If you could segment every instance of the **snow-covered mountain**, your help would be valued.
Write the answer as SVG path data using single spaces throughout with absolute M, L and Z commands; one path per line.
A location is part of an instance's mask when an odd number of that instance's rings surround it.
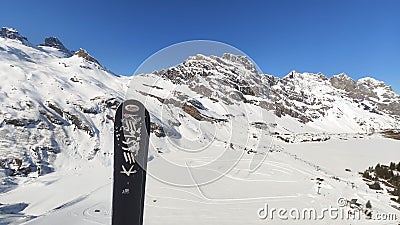
M 120 102 L 124 94 L 124 83 L 129 79 L 122 77 L 118 77 L 108 72 L 92 57 L 83 48 L 72 55 L 57 38 L 46 38 L 44 44 L 33 46 L 15 30 L 3 28 L 0 43 L 0 72 L 2 81 L 0 85 L 1 111 L 0 116 L 1 164 L 3 168 L 10 168 L 16 166 L 17 170 L 7 171 L 8 175 L 16 175 L 20 173 L 39 172 L 43 174 L 53 170 L 52 163 L 62 149 L 72 157 L 81 157 L 89 159 L 95 156 L 96 152 L 107 147 L 111 144 L 111 138 L 102 139 L 101 134 L 110 132 L 113 127 L 114 110 Z M 74 140 L 80 140 L 79 144 Z
M 156 72 L 131 78 L 116 76 L 109 72 L 93 57 L 83 49 L 76 52 L 70 51 L 55 37 L 46 38 L 43 44 L 35 46 L 14 29 L 2 28 L 0 41 L 1 59 L 0 70 L 2 81 L 0 85 L 1 110 L 0 115 L 1 159 L 3 168 L 19 168 L 6 172 L 13 175 L 38 171 L 42 174 L 53 170 L 53 162 L 57 154 L 63 150 L 71 156 L 91 159 L 95 157 L 106 158 L 105 162 L 109 160 L 111 139 L 108 134 L 112 131 L 114 111 L 127 92 L 132 96 L 150 103 L 151 112 L 155 122 L 152 126 L 159 136 L 165 135 L 164 130 L 175 130 L 182 126 L 178 115 L 182 110 L 197 120 L 230 122 L 234 116 L 229 113 L 231 107 L 235 108 L 242 104 L 256 112 L 264 110 L 275 123 L 265 125 L 275 129 L 276 134 L 305 133 L 369 133 L 400 128 L 400 96 L 384 83 L 371 78 L 365 78 L 355 81 L 343 73 L 329 79 L 322 74 L 300 73 L 293 71 L 281 79 L 270 75 L 259 73 L 252 62 L 244 56 L 225 54 L 221 57 L 198 55 L 189 58 L 179 65 Z M 172 106 L 169 110 L 171 123 L 167 124 L 155 108 L 156 102 Z M 221 105 L 226 108 L 226 112 L 216 110 Z M 185 93 L 176 89 L 187 89 Z M 151 98 L 157 99 L 153 104 Z M 129 84 L 135 86 L 128 89 Z M 271 111 L 276 117 L 269 115 Z
M 335 132 L 372 132 L 387 129 L 395 129 L 399 127 L 399 118 L 400 96 L 394 92 L 391 88 L 383 83 L 372 78 L 363 78 L 356 82 L 344 74 L 337 75 L 329 79 L 322 74 L 300 73 L 293 71 L 282 79 L 266 74 L 260 74 L 246 57 L 226 54 L 221 57 L 198 55 L 190 58 L 178 66 L 157 72 L 156 74 L 171 80 L 174 84 L 187 84 L 190 89 L 203 96 L 210 98 L 214 97 L 221 99 L 227 105 L 232 104 L 231 100 L 240 101 L 269 110 L 273 111 L 278 118 L 290 117 L 310 127 L 317 127 L 318 131 Z M 337 125 L 330 123 L 336 121 Z
M 0 35 L 0 163 L 1 192 L 5 192 L 16 187 L 21 181 L 32 180 L 54 171 L 67 171 L 85 167 L 87 163 L 96 162 L 107 168 L 112 162 L 113 121 L 115 109 L 124 98 L 134 98 L 143 101 L 150 112 L 152 122 L 150 156 L 149 160 L 156 159 L 162 155 L 173 155 L 180 149 L 196 150 L 210 147 L 216 151 L 208 154 L 216 156 L 224 149 L 244 149 L 248 154 L 267 152 L 275 138 L 288 142 L 328 141 L 331 137 L 351 137 L 357 134 L 370 134 L 400 129 L 400 96 L 384 83 L 371 78 L 365 78 L 355 81 L 343 73 L 329 78 L 322 74 L 290 72 L 287 76 L 280 78 L 258 72 L 252 62 L 244 56 L 225 54 L 221 57 L 213 56 L 195 55 L 176 66 L 152 73 L 131 77 L 117 76 L 106 69 L 83 48 L 75 52 L 68 49 L 55 37 L 46 38 L 42 44 L 35 46 L 14 29 L 2 28 Z M 25 213 L 39 215 L 57 207 L 58 201 L 38 211 L 29 211 L 29 206 Z M 185 184 L 183 175 L 176 179 Z

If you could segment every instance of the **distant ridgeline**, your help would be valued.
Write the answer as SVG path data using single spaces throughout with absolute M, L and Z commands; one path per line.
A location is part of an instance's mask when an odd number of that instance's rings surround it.
M 388 193 L 392 194 L 394 197 L 390 199 L 396 202 L 400 203 L 400 162 L 396 164 L 395 162 L 391 162 L 389 166 L 385 165 L 378 164 L 374 167 L 370 167 L 362 173 L 363 179 L 371 189 L 376 190 L 381 190 L 386 189 Z

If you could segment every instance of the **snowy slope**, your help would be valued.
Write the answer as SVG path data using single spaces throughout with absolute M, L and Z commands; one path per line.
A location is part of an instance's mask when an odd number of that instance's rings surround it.
M 19 167 L 17 173 L 39 172 L 44 174 L 53 170 L 55 155 L 63 149 L 67 156 L 65 160 L 73 162 L 79 159 L 87 160 L 94 157 L 100 149 L 107 149 L 113 139 L 101 134 L 112 132 L 113 125 L 114 108 L 119 104 L 126 88 L 127 78 L 118 77 L 107 72 L 101 66 L 76 55 L 67 58 L 57 49 L 50 47 L 34 47 L 22 44 L 18 39 L 0 38 L 0 44 L 0 75 L 2 79 L 0 86 L 1 109 L 0 118 L 1 155 L 3 166 L 7 168 L 15 164 Z M 102 156 L 105 157 L 106 152 L 101 152 Z M 18 162 L 14 161 L 22 159 L 23 163 Z M 74 140 L 80 139 L 79 144 Z M 108 159 L 103 163 L 110 163 Z M 59 165 L 64 166 L 65 162 Z
M 152 121 L 145 224 L 262 224 L 268 222 L 257 218 L 257 210 L 270 202 L 272 207 L 315 207 L 319 209 L 336 203 L 337 197 L 358 198 L 363 204 L 370 199 L 376 210 L 388 213 L 398 213 L 392 206 L 387 193 L 377 194 L 369 190 L 357 173 L 378 162 L 399 161 L 397 141 L 381 137 L 378 132 L 386 130 L 398 130 L 400 126 L 399 113 L 400 97 L 383 83 L 370 78 L 354 81 L 342 74 L 329 79 L 322 74 L 292 72 L 282 79 L 258 72 L 252 62 L 245 57 L 225 54 L 221 57 L 198 55 L 189 58 L 177 66 L 149 74 L 132 77 L 115 76 L 83 49 L 76 52 L 69 51 L 57 38 L 49 38 L 36 47 L 15 30 L 3 28 L 0 34 L 0 108 L 0 223 L 56 224 L 110 224 L 113 116 L 116 108 L 125 97 L 141 100 L 150 112 Z M 294 221 L 293 224 L 332 224 L 328 221 Z M 363 217 L 357 224 L 378 224 Z M 317 193 L 317 178 L 323 179 L 321 193 Z M 335 221 L 335 224 L 349 224 L 349 221 Z M 351 168 L 352 172 L 345 172 L 344 168 Z M 376 153 L 383 146 L 381 154 Z

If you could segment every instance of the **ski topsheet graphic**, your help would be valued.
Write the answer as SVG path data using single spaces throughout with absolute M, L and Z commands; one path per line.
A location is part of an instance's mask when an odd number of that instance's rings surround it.
M 142 225 L 143 221 L 143 216 L 145 191 L 146 174 L 148 151 L 150 124 L 149 113 L 139 101 L 133 100 L 127 100 L 119 106 L 116 112 L 114 127 L 114 173 L 112 215 L 112 225 Z

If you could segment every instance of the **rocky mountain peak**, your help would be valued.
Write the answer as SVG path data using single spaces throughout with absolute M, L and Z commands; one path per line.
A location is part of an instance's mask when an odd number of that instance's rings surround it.
M 225 66 L 229 66 L 238 67 L 242 66 L 247 70 L 252 72 L 253 73 L 258 73 L 257 69 L 256 69 L 254 64 L 248 57 L 241 55 L 236 55 L 229 53 L 224 53 L 221 57 L 212 55 L 211 56 L 207 56 L 200 54 L 196 54 L 198 55 L 187 57 L 189 58 L 183 62 L 186 63 L 196 61 L 201 64 L 206 64 L 204 63 L 209 62 L 214 65 L 219 64 Z
M 362 78 L 356 81 L 344 74 L 338 74 L 340 75 L 333 76 L 330 81 L 333 87 L 346 91 L 345 95 L 351 98 L 354 102 L 358 103 L 358 107 L 362 108 L 370 112 L 380 115 L 384 112 L 389 114 L 393 116 L 400 116 L 400 96 L 393 91 L 391 87 L 387 85 L 383 82 L 370 77 Z
M 220 96 L 222 101 L 230 105 L 234 101 L 248 101 L 244 95 L 261 96 L 267 96 L 269 91 L 269 85 L 274 82 L 266 76 L 262 76 L 255 68 L 255 66 L 246 56 L 235 56 L 231 54 L 225 54 L 221 57 L 215 56 L 206 56 L 198 54 L 190 57 L 180 64 L 176 66 L 167 69 L 154 72 L 157 75 L 172 81 L 175 84 L 185 84 L 196 93 L 200 94 L 213 99 L 216 96 Z
M 189 56 L 185 61 L 194 60 L 206 60 L 209 58 L 206 56 L 201 54 L 197 54 L 193 56 Z
M 350 78 L 346 73 L 342 73 L 332 76 L 339 79 L 345 79 L 346 80 L 351 79 L 352 80 L 351 76 Z
M 49 38 L 45 38 L 44 43 L 39 46 L 44 46 L 51 47 L 55 48 L 63 52 L 69 57 L 73 55 L 71 51 L 67 49 L 59 39 L 55 37 L 47 37 Z
M 357 81 L 357 84 L 361 85 L 365 85 L 371 87 L 384 87 L 386 86 L 384 82 L 380 81 L 377 80 L 371 77 L 364 77 L 366 78 L 362 78 Z
M 240 64 L 244 66 L 245 68 L 246 69 L 250 71 L 255 72 L 257 71 L 254 64 L 247 56 L 230 54 L 231 53 L 224 53 L 221 58 L 223 59 L 231 62 Z
M 84 49 L 80 48 L 74 55 L 78 56 L 79 57 L 83 58 L 88 61 L 91 62 L 95 63 L 99 65 L 102 65 L 92 56 Z
M 26 43 L 28 43 L 28 39 L 20 34 L 19 33 L 16 29 L 12 28 L 4 27 L 2 27 L 0 33 L 0 37 L 11 39 L 19 40 L 20 41 L 25 44 Z
M 309 73 L 307 72 L 301 73 L 294 70 L 293 70 L 285 76 L 284 75 L 283 80 L 297 79 L 304 80 L 320 80 L 325 81 L 329 79 L 323 74 L 321 73 Z
M 395 94 L 392 90 L 391 87 L 387 86 L 384 82 L 376 80 L 376 79 L 368 77 L 364 78 L 360 78 L 356 83 L 357 87 L 356 92 L 358 94 L 362 94 L 364 98 L 373 98 L 377 99 L 384 98 L 389 98 L 390 95 Z
M 351 78 L 344 73 L 340 73 L 342 74 L 334 75 L 330 80 L 330 84 L 331 82 L 332 86 L 339 89 L 344 90 L 348 92 L 353 91 L 356 87 L 356 82 Z
M 288 74 L 283 77 L 283 79 L 291 79 L 295 78 L 295 75 L 296 77 L 299 73 L 297 71 L 293 70 L 292 71 L 288 73 Z

